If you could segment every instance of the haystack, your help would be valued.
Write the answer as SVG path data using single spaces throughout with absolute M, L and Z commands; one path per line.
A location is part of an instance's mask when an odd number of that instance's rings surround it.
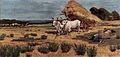
M 68 4 L 67 4 L 62 12 L 66 15 L 65 16 L 69 17 L 70 20 L 74 20 L 77 19 L 81 20 L 84 24 L 84 25 L 91 26 L 93 26 L 94 23 L 95 26 L 96 23 L 100 23 L 103 21 L 96 16 L 92 14 L 84 8 L 84 7 L 74 0 L 72 0 L 68 1 Z M 92 25 L 91 25 L 91 24 L 92 24 Z

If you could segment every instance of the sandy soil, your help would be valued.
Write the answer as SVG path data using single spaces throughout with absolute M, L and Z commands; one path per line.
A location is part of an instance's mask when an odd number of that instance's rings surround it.
M 92 30 L 87 31 L 89 32 L 73 32 L 69 35 L 65 35 L 59 36 L 56 38 L 54 37 L 57 35 L 53 34 L 48 34 L 44 32 L 47 31 L 53 31 L 53 29 L 49 29 L 36 27 L 25 28 L 21 28 L 13 27 L 15 28 L 11 27 L 6 27 L 0 28 L 0 34 L 4 34 L 8 35 L 13 34 L 16 36 L 12 37 L 6 37 L 5 40 L 0 41 L 0 43 L 5 44 L 9 44 L 20 45 L 27 44 L 27 42 L 12 42 L 11 40 L 15 38 L 18 38 L 23 37 L 24 34 L 31 33 L 36 33 L 37 35 L 37 36 L 33 38 L 40 38 L 41 35 L 47 35 L 48 37 L 48 39 L 44 41 L 54 42 L 58 43 L 67 42 L 71 44 L 75 44 L 73 43 L 80 44 L 85 44 L 89 47 L 94 46 L 97 48 L 97 56 L 95 57 L 119 57 L 120 55 L 120 50 L 118 50 L 115 52 L 110 52 L 109 48 L 107 47 L 109 46 L 100 46 L 97 44 L 91 44 L 88 42 L 80 40 L 78 40 L 72 39 L 76 37 L 76 35 L 81 35 L 91 32 L 95 32 L 99 30 L 103 30 L 105 28 L 120 28 L 120 26 L 114 26 L 116 27 L 110 26 L 105 27 L 107 26 L 99 26 L 97 27 L 93 27 Z M 54 53 L 51 52 L 47 54 L 43 54 L 38 52 L 36 48 L 32 53 L 32 57 L 87 57 L 87 54 L 84 55 L 86 56 L 80 56 L 76 55 L 74 49 L 73 51 L 73 47 L 68 53 L 62 53 L 60 49 L 58 51 Z M 20 57 L 25 57 L 25 54 L 21 54 Z M 37 46 L 36 47 L 37 49 Z

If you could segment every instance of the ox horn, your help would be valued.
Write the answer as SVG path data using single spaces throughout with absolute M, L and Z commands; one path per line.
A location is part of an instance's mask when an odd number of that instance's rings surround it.
M 54 20 L 54 18 L 52 16 L 51 18 Z
M 61 19 L 63 18 L 61 17 L 60 17 Z
M 59 21 L 58 18 L 57 16 L 57 21 Z

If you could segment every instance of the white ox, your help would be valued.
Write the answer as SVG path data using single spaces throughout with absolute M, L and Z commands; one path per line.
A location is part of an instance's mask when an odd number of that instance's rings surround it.
M 73 31 L 71 30 L 73 29 L 77 29 L 78 33 L 80 30 L 80 28 L 81 24 L 80 26 L 81 22 L 78 20 L 71 21 L 67 20 L 62 20 L 64 21 L 60 22 L 57 17 L 56 21 L 53 17 L 52 20 L 53 18 L 53 24 L 52 24 L 56 29 L 57 31 L 57 35 L 61 35 L 59 34 L 67 32 L 66 33 Z
M 56 21 L 53 17 L 52 20 L 53 18 L 53 24 L 52 25 L 56 28 L 57 32 L 57 35 L 61 35 L 59 34 L 63 33 L 64 24 L 63 26 L 58 19 L 58 17 Z
M 73 31 L 71 30 L 73 29 L 77 29 L 78 33 L 80 30 L 80 28 L 81 24 L 80 26 L 81 22 L 78 20 L 71 21 L 67 20 L 65 20 L 61 23 L 64 25 L 64 31 L 69 32 Z

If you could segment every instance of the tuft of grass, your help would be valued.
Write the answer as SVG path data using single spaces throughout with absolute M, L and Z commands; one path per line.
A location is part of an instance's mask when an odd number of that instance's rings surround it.
M 34 42 L 30 42 L 30 43 L 27 44 L 31 46 L 36 46 L 38 44 Z
M 117 49 L 120 50 L 120 45 L 117 45 Z
M 22 41 L 29 42 L 33 42 L 34 40 L 34 38 L 17 38 L 19 39 L 14 39 L 11 41 Z
M 14 37 L 14 34 L 10 34 L 10 37 Z
M 117 34 L 116 39 L 120 39 L 120 35 L 119 37 Z
M 39 38 L 43 39 L 47 39 L 47 36 L 45 35 L 41 35 L 41 37 Z
M 63 53 L 66 53 L 70 51 L 71 47 L 71 45 L 67 43 L 62 43 L 61 45 L 61 49 Z
M 26 53 L 26 57 L 32 57 L 32 53 L 28 52 Z
M 28 33 L 30 34 L 26 34 L 25 33 L 24 38 L 29 38 L 29 36 L 33 36 L 36 37 L 38 35 L 35 33 Z
M 32 33 L 28 35 L 34 36 L 38 36 L 37 35 L 36 33 Z
M 88 57 L 96 57 L 97 53 L 97 49 L 94 47 L 90 48 L 89 49 L 88 47 L 87 52 Z
M 113 24 L 110 26 L 120 26 L 120 24 Z
M 43 28 L 50 29 L 54 29 L 54 26 L 53 28 L 52 23 L 47 23 L 49 24 L 43 24 L 40 26 L 38 27 Z
M 74 49 L 78 56 L 79 55 L 84 55 L 86 52 L 86 45 L 82 44 L 80 45 L 76 45 L 76 43 Z
M 25 45 L 27 46 L 22 46 L 21 49 L 21 53 L 30 52 L 32 52 L 34 49 L 34 47 L 29 45 Z
M 24 37 L 25 38 L 29 38 L 29 34 L 25 34 Z
M 116 50 L 116 46 L 112 45 L 110 47 L 110 51 L 113 52 L 117 51 Z
M 115 35 L 111 35 L 111 39 L 117 39 L 118 38 L 116 34 Z
M 54 43 L 49 43 L 49 46 L 48 47 L 51 52 L 56 52 L 58 50 L 59 46 L 58 44 Z
M 0 46 L 0 57 L 19 57 L 20 55 L 20 49 L 21 51 L 20 47 L 17 46 L 15 47 L 8 45 L 2 45 L 4 46 Z
M 45 47 L 41 46 L 43 47 L 38 47 L 38 49 L 37 50 L 42 53 L 45 54 L 49 53 L 49 48 L 47 47 Z
M 0 34 L 0 40 L 4 40 L 4 39 L 6 36 L 6 34 L 2 34 L 1 36 Z

